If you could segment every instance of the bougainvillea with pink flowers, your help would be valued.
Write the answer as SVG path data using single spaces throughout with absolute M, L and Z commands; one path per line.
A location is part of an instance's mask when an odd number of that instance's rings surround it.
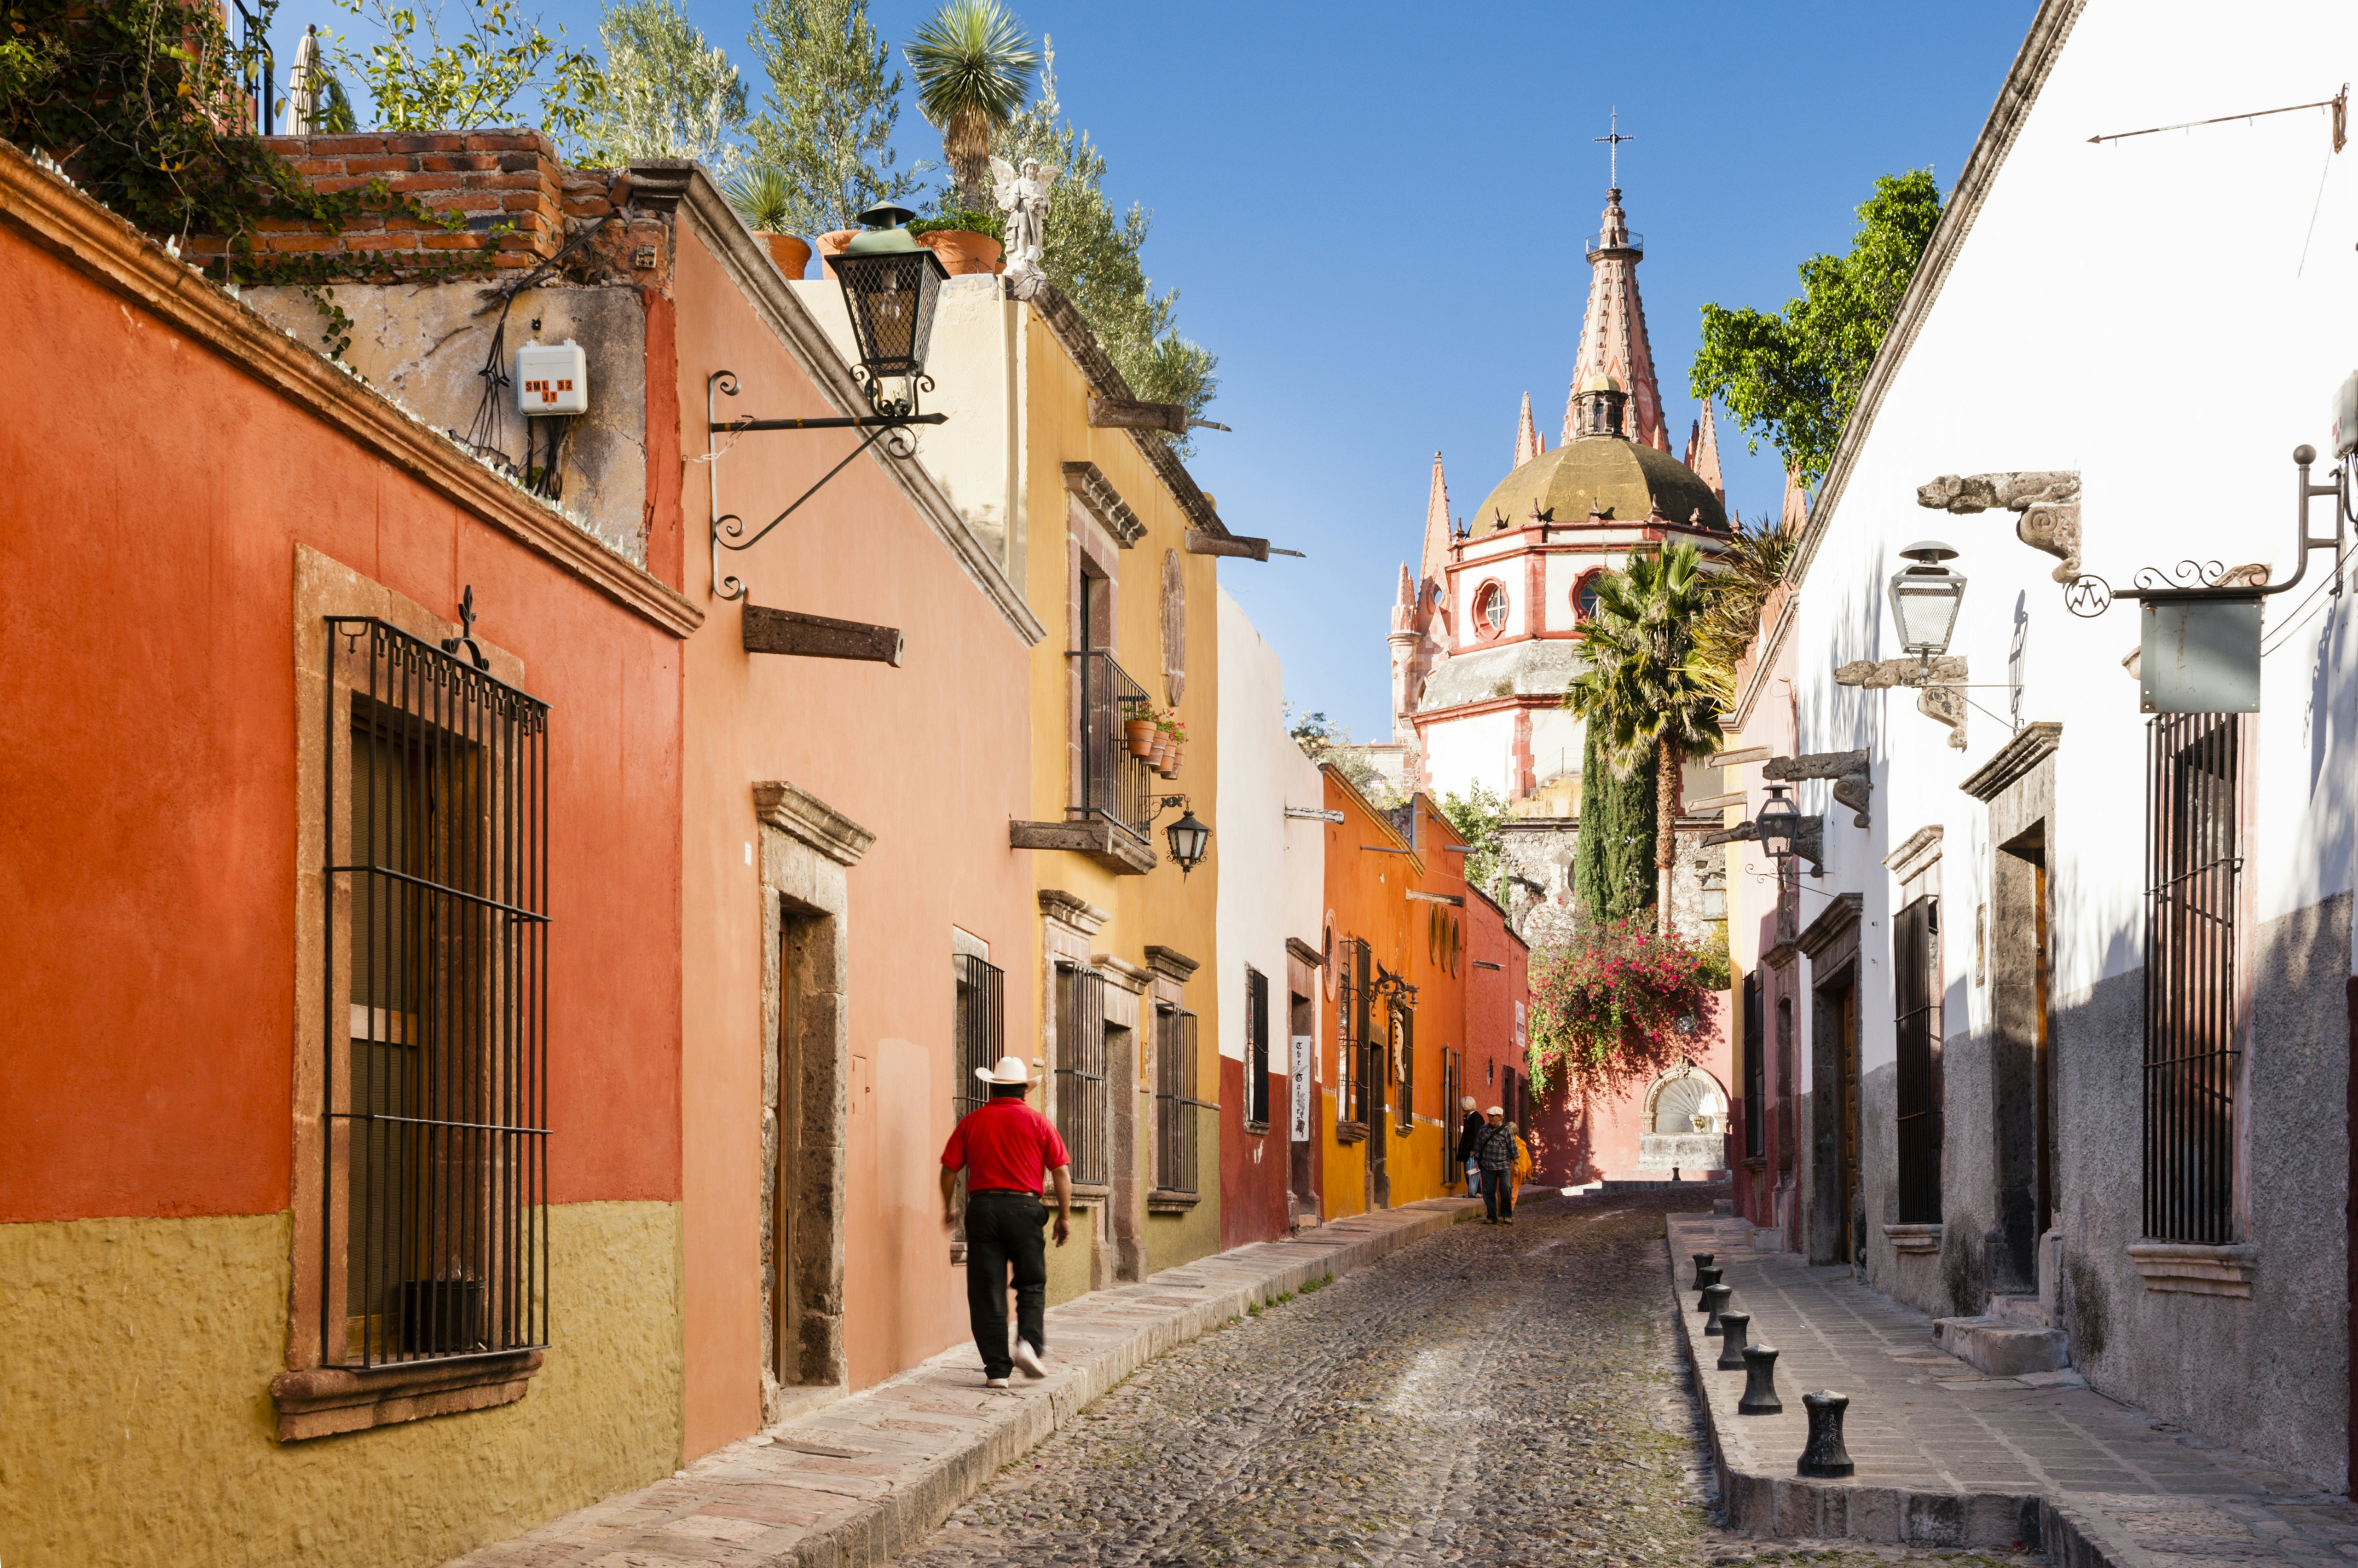
M 1676 935 L 1647 929 L 1648 916 L 1588 928 L 1568 943 L 1545 946 L 1533 955 L 1530 971 L 1529 1066 L 1534 1089 L 1543 1089 L 1560 1078 L 1576 1094 L 1592 1094 L 1646 1080 L 1675 1064 L 1708 1032 L 1719 1004 L 1717 964 L 1706 950 Z

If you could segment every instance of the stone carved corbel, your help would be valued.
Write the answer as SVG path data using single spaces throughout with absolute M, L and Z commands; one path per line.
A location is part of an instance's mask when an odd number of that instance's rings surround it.
M 1944 475 L 1918 489 L 1919 505 L 1962 514 L 2003 507 L 2019 514 L 2017 537 L 2028 546 L 2057 557 L 2063 563 L 2050 574 L 2055 581 L 2067 583 L 2081 576 L 2080 477 L 2075 470 L 2039 470 L 1958 476 Z
M 1880 690 L 1895 687 L 1921 687 L 1917 710 L 1951 729 L 1947 744 L 1953 749 L 1964 748 L 1966 706 L 1961 692 L 1952 688 L 1967 680 L 1967 660 L 1962 656 L 1943 656 L 1931 660 L 1929 682 L 1921 658 L 1906 658 L 1879 661 L 1854 661 L 1837 667 L 1833 675 L 1837 685 Z
M 1871 790 L 1868 751 L 1862 749 L 1838 752 L 1807 754 L 1790 758 L 1772 759 L 1762 766 L 1762 779 L 1770 782 L 1790 782 L 1806 779 L 1833 779 L 1833 797 L 1855 812 L 1855 827 L 1869 827 L 1868 802 Z M 1807 852 L 1813 863 L 1821 862 L 1821 856 L 1813 850 Z M 1818 821 L 1822 834 L 1822 818 L 1804 818 L 1804 822 Z

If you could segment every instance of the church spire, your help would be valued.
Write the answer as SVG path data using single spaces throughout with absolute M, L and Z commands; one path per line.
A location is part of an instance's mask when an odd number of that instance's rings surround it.
M 1684 460 L 1685 465 L 1701 478 L 1725 505 L 1725 492 L 1715 428 L 1714 400 L 1707 397 L 1702 405 L 1700 416 L 1693 427 Z
M 1628 231 L 1618 186 L 1610 188 L 1599 231 L 1589 238 L 1586 254 L 1592 266 L 1592 283 L 1571 387 L 1573 396 L 1597 373 L 1610 374 L 1627 389 L 1628 399 L 1625 428 L 1629 438 L 1668 452 L 1670 449 L 1634 266 L 1643 256 L 1643 238 Z M 1563 439 L 1569 441 L 1575 436 L 1574 408 L 1568 396 Z
M 1435 451 L 1432 468 L 1418 589 L 1418 611 L 1424 610 L 1423 594 L 1439 594 L 1446 582 L 1452 531 L 1447 492 L 1441 452 Z
M 1527 391 L 1523 395 L 1513 466 L 1518 468 L 1544 453 L 1543 439 L 1536 433 L 1530 395 Z

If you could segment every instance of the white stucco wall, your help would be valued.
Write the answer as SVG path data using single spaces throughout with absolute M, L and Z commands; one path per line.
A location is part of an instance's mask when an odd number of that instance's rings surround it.
M 1271 1072 L 1290 1071 L 1286 940 L 1293 936 L 1316 949 L 1323 943 L 1325 825 L 1314 818 L 1287 818 L 1285 806 L 1322 807 L 1325 788 L 1318 770 L 1286 732 L 1282 718 L 1283 685 L 1281 661 L 1224 587 L 1217 600 L 1218 722 L 1217 782 L 1220 878 L 1216 914 L 1221 1054 L 1244 1060 L 1247 1025 L 1246 968 L 1249 964 L 1270 980 Z
M 1510 792 L 1514 709 L 1503 708 L 1428 726 L 1424 730 L 1428 785 L 1435 798 L 1449 793 L 1465 794 L 1475 781 L 1503 795 Z

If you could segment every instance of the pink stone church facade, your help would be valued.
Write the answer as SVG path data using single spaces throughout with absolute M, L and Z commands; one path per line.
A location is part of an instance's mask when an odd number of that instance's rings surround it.
M 1509 802 L 1507 905 L 1516 927 L 1537 947 L 1569 935 L 1574 924 L 1572 881 L 1584 726 L 1563 705 L 1563 695 L 1582 663 L 1576 635 L 1594 605 L 1595 579 L 1643 552 L 1682 540 L 1714 554 L 1732 537 L 1712 407 L 1706 401 L 1691 425 L 1682 459 L 1673 456 L 1636 274 L 1644 239 L 1630 231 L 1617 186 L 1587 245 L 1591 287 L 1559 440 L 1552 449 L 1535 427 L 1529 395 L 1522 401 L 1512 469 L 1468 515 L 1453 516 L 1441 453 L 1434 455 L 1420 557 L 1401 566 L 1389 633 L 1392 737 L 1364 751 L 1389 784 L 1437 798 L 1483 786 Z M 1730 1076 L 1725 1008 L 1716 1028 L 1698 1040 L 1693 1072 L 1608 1104 L 1580 1106 L 1549 1096 L 1534 1108 L 1535 1181 L 1566 1185 L 1606 1178 L 1669 1180 L 1674 1155 L 1689 1180 L 1706 1141 L 1716 1168 L 1718 1138 L 1696 1135 L 1691 1118 L 1702 1113 L 1724 1131 Z M 1701 841 L 1722 826 L 1717 813 L 1682 806 L 1672 916 L 1690 938 L 1706 935 L 1725 915 L 1725 857 Z M 1693 764 L 1681 783 L 1690 803 L 1720 794 L 1717 766 Z

